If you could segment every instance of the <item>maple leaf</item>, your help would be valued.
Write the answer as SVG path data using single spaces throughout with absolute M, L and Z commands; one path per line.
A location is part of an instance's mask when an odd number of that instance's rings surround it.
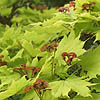
M 74 31 L 72 31 L 69 36 L 68 38 L 66 35 L 65 35 L 61 42 L 60 42 L 56 52 L 55 55 L 55 59 L 57 59 L 60 65 L 61 63 L 61 65 L 64 64 L 65 65 L 66 64 L 63 59 L 61 55 L 63 52 L 68 52 L 66 53 L 74 52 L 77 56 L 77 57 L 83 54 L 85 51 L 86 50 L 82 49 L 84 44 L 85 43 L 79 40 L 79 36 L 77 37 L 75 37 L 75 35 Z M 80 59 L 74 58 L 76 59 L 72 59 L 74 60 L 73 63 L 76 61 L 76 62 Z
M 73 99 L 76 100 L 100 100 L 100 95 L 98 94 L 92 94 L 92 97 L 87 97 L 77 96 Z
M 31 100 L 40 100 L 38 96 L 34 90 L 32 90 L 27 93 L 25 95 L 22 99 L 23 100 L 28 100 L 26 99 Z
M 92 79 L 93 82 L 98 83 L 96 85 L 92 86 L 91 85 L 91 89 L 95 89 L 97 91 L 95 92 L 100 92 L 100 76 L 97 75 L 97 78 Z
M 99 45 L 96 49 L 92 50 L 90 50 L 85 56 L 81 56 L 80 59 L 82 60 L 78 63 L 82 65 L 83 70 L 87 70 L 88 71 L 87 74 L 90 78 L 95 77 L 96 77 L 97 73 L 99 76 L 100 72 L 100 47 Z
M 52 89 L 51 92 L 52 90 L 52 94 L 54 97 L 67 96 L 68 96 L 68 94 L 71 89 L 77 92 L 79 93 L 77 94 L 81 94 L 79 95 L 86 97 L 91 96 L 89 88 L 86 86 L 91 86 L 92 84 L 88 82 L 84 81 L 86 80 L 81 80 L 81 78 L 73 76 L 71 77 L 67 78 L 69 79 L 64 80 L 51 82 L 49 85 L 51 87 L 48 87 Z
M 25 78 L 25 76 L 22 77 L 22 78 L 16 81 L 13 81 L 11 85 L 10 85 L 6 91 L 0 93 L 0 100 L 3 100 L 15 94 L 28 84 L 28 82 Z
M 58 58 L 56 57 L 62 56 L 60 55 L 64 52 L 69 52 L 67 53 L 71 52 L 75 52 L 77 55 L 78 56 L 82 55 L 85 51 L 86 50 L 82 49 L 84 42 L 82 42 L 78 39 L 80 38 L 78 37 L 75 38 L 75 36 L 74 31 L 72 31 L 69 36 L 70 37 L 64 36 L 64 37 L 60 43 L 57 50 L 55 57 Z

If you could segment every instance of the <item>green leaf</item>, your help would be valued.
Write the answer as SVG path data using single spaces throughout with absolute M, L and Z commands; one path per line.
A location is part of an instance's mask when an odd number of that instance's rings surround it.
M 35 3 L 39 3 L 41 1 L 39 0 L 34 0 Z
M 16 59 L 21 58 L 23 53 L 24 49 L 22 49 L 19 51 L 18 52 L 11 60 L 12 61 L 14 61 Z
M 40 100 L 38 96 L 34 90 L 32 90 L 27 93 L 25 95 L 22 99 L 23 100 L 28 100 L 26 99 L 31 100 Z
M 58 98 L 55 98 L 55 97 L 51 95 L 51 91 L 50 90 L 46 90 L 44 93 L 43 98 L 43 100 L 58 100 Z
M 41 50 L 37 48 L 33 48 L 33 47 L 32 43 L 27 41 L 28 40 L 24 40 L 22 45 L 25 49 L 30 55 L 31 56 L 33 57 L 37 55 L 40 51 Z
M 8 8 L 4 7 L 0 9 L 1 15 L 4 16 L 8 16 L 11 12 L 12 8 Z
M 13 27 L 8 27 L 7 25 L 6 30 L 4 33 L 3 37 L 3 41 L 9 40 L 9 39 L 13 40 L 17 40 L 19 37 L 20 36 L 21 36 L 21 28 L 19 26 L 17 29 Z M 20 38 L 21 38 L 22 37 L 20 37 Z
M 7 66 L 4 66 L 0 67 L 0 78 L 1 82 L 0 87 L 1 89 L 6 83 L 8 85 L 9 84 L 13 81 L 19 79 L 20 77 L 21 76 L 17 73 L 13 72 L 12 68 L 8 68 Z
M 92 86 L 91 87 L 91 88 L 96 90 L 96 92 L 100 92 L 100 76 L 97 75 L 97 78 L 92 79 L 93 82 L 98 83 L 96 85 Z
M 69 52 L 67 53 L 74 52 L 75 52 L 77 56 L 78 56 L 82 55 L 85 51 L 86 50 L 82 49 L 84 42 L 81 42 L 79 39 L 79 37 L 75 38 L 75 36 L 74 31 L 72 31 L 69 36 L 69 37 L 66 36 L 66 34 L 60 43 L 57 49 L 57 51 L 55 55 L 55 58 L 61 57 L 61 54 L 64 52 Z
M 2 100 L 7 98 L 15 94 L 27 85 L 28 82 L 25 78 L 25 76 L 23 77 L 17 81 L 13 81 L 11 85 L 12 86 L 8 86 L 10 87 L 5 91 L 0 93 L 0 99 Z
M 100 29 L 98 32 L 97 30 L 96 39 L 96 40 L 100 40 Z
M 3 0 L 1 1 L 0 2 L 0 6 L 5 6 L 3 7 L 10 5 L 11 5 L 17 1 L 18 0 Z
M 100 95 L 98 94 L 92 94 L 92 97 L 86 97 L 78 96 L 73 99 L 75 100 L 100 100 Z
M 8 56 L 9 54 L 7 50 L 3 50 L 0 54 L 1 55 L 3 55 L 5 57 L 1 60 L 6 61 L 8 61 L 6 62 L 10 61 L 10 57 Z
M 88 32 L 93 33 L 94 31 L 94 33 L 98 31 L 99 29 L 100 31 L 100 24 L 99 26 L 96 20 L 85 19 L 81 19 L 80 21 L 79 19 L 75 25 L 75 32 L 76 36 L 78 36 L 80 32 Z M 80 16 L 79 15 L 79 17 L 80 17 Z M 92 15 L 92 17 L 93 17 L 93 16 Z M 92 19 L 92 18 L 91 17 L 91 19 Z
M 37 66 L 39 61 L 38 62 L 38 58 L 36 57 L 32 60 L 32 64 L 30 65 L 35 66 Z
M 91 50 L 85 55 L 79 58 L 82 60 L 78 63 L 81 65 L 82 65 L 83 70 L 87 70 L 88 71 L 87 74 L 90 78 L 92 77 L 96 77 L 97 73 L 99 76 L 100 72 L 100 66 L 99 68 L 100 64 L 100 47 L 99 45 L 96 49 L 92 50 Z
M 91 86 L 92 84 L 88 82 L 84 81 L 86 80 L 81 80 L 81 78 L 73 76 L 71 77 L 70 77 L 64 81 L 63 80 L 61 81 L 57 81 L 51 82 L 49 87 L 53 90 L 50 91 L 52 91 L 52 95 L 55 97 L 66 96 L 68 96 L 68 94 L 71 89 L 77 92 L 79 93 L 77 94 L 81 94 L 79 95 L 86 97 L 91 96 L 89 88 L 86 86 Z

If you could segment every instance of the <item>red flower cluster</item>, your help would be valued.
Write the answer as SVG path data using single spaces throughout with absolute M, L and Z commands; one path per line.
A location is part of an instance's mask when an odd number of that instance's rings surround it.
M 26 72 L 30 70 L 32 70 L 32 74 L 36 74 L 35 73 L 40 71 L 40 68 L 38 67 L 23 67 L 21 68 L 14 68 L 13 71 L 15 72 L 19 70 L 22 70 Z
M 40 94 L 41 94 L 41 90 L 47 88 L 48 86 L 48 82 L 46 81 L 42 81 L 42 80 L 38 78 L 35 83 L 31 86 L 27 86 L 24 91 L 27 93 L 28 91 L 33 89 L 33 88 Z
M 58 45 L 55 41 L 54 43 L 48 44 L 45 45 L 40 48 L 41 52 L 47 51 L 50 52 L 50 50 L 56 50 L 56 47 L 58 47 Z
M 77 56 L 74 52 L 66 53 L 68 52 L 64 52 L 60 55 L 62 56 L 64 61 L 69 65 L 70 65 L 73 58 L 77 57 Z M 68 58 L 67 62 L 66 60 L 66 55 Z
M 60 7 L 59 10 L 59 12 L 66 12 L 66 11 L 70 12 L 70 11 L 69 7 Z
M 69 7 L 75 7 L 76 4 L 75 1 L 70 1 L 69 3 Z
M 76 10 L 75 5 L 76 5 L 75 1 L 70 1 L 69 3 L 69 7 L 74 7 L 73 11 L 74 10 L 75 11 Z
M 60 7 L 58 11 L 61 12 L 66 12 L 66 11 L 70 12 L 70 7 L 74 7 L 73 11 L 74 10 L 76 10 L 75 5 L 76 5 L 75 1 L 70 1 L 69 3 L 69 7 Z
M 33 86 L 27 86 L 24 90 L 25 93 L 29 92 L 28 91 L 33 89 Z
M 8 65 L 7 64 L 7 62 L 6 61 L 2 61 L 2 60 L 4 57 L 2 54 L 0 57 L 0 66 Z
M 97 2 L 91 2 L 89 3 L 84 3 L 82 6 L 82 10 L 85 11 L 83 10 L 89 11 L 93 11 L 94 7 L 96 3 Z

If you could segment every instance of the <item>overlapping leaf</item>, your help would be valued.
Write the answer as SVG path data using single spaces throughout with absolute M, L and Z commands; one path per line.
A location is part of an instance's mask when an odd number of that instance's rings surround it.
M 1 84 L 0 85 L 0 89 L 5 85 L 9 85 L 11 82 L 20 78 L 20 75 L 18 73 L 14 73 L 11 68 L 7 68 L 7 66 L 4 66 L 0 67 L 0 78 Z
M 97 73 L 99 76 L 100 72 L 100 66 L 99 68 L 100 64 L 100 46 L 99 46 L 94 50 L 90 50 L 86 55 L 81 57 L 81 61 L 78 63 L 81 64 L 83 67 L 82 66 L 83 70 L 87 70 L 89 72 L 86 74 L 90 77 L 96 77 Z
M 40 100 L 38 96 L 34 90 L 32 90 L 27 93 L 25 95 L 22 99 L 23 100 L 28 100 L 26 99 L 31 100 Z
M 78 96 L 73 99 L 75 100 L 100 100 L 100 95 L 98 94 L 92 94 L 92 97 L 86 97 Z
M 7 98 L 15 94 L 26 86 L 28 82 L 25 78 L 25 76 L 20 79 L 16 81 L 13 81 L 11 85 L 12 86 L 9 86 L 7 90 L 3 92 L 0 93 L 0 100 L 6 99 Z
M 96 92 L 100 92 L 100 76 L 97 76 L 97 78 L 95 78 L 94 77 L 93 82 L 98 83 L 94 86 L 91 86 L 91 88 L 96 90 Z
M 74 77 L 69 77 L 68 79 L 60 81 L 55 81 L 50 83 L 50 87 L 52 90 L 52 94 L 54 97 L 67 96 L 68 96 L 68 94 L 71 89 L 77 92 L 79 93 L 77 94 L 81 94 L 79 95 L 86 97 L 91 96 L 89 88 L 86 86 L 91 86 L 92 84 L 88 82 L 84 81 L 86 80 L 81 80 L 80 78 L 76 77 L 72 76 Z
M 69 52 L 67 53 L 71 52 L 75 52 L 77 55 L 78 56 L 82 55 L 85 51 L 86 50 L 82 49 L 84 42 L 81 42 L 79 39 L 79 37 L 75 38 L 75 34 L 73 30 L 69 36 L 68 38 L 66 35 L 65 35 L 63 39 L 60 43 L 57 49 L 57 51 L 55 57 L 56 58 L 60 57 L 63 52 Z

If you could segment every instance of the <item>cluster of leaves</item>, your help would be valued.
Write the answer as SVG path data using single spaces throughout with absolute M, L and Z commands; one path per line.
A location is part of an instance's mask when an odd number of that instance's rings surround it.
M 16 14 L 17 15 L 13 17 L 11 21 L 13 22 L 11 23 L 17 23 L 19 25 L 26 25 L 31 24 L 37 22 L 43 22 L 45 20 L 52 18 L 53 14 L 57 12 L 58 11 L 54 8 L 50 9 L 51 10 L 45 9 L 36 10 L 38 9 L 32 9 L 28 7 L 29 8 L 22 7 L 24 8 L 19 8 L 18 11 L 20 13 Z
M 7 26 L 5 27 L 0 25 L 0 53 L 0 100 L 100 100 L 100 60 L 100 22 L 100 0 L 77 0 L 65 5 L 64 7 L 58 9 L 58 12 L 51 18 L 42 22 L 34 23 L 30 23 L 27 21 L 25 26 L 23 25 L 23 21 L 17 22 L 19 25 L 19 23 L 22 25 L 16 26 L 14 23 L 11 27 Z M 83 8 L 86 3 L 90 6 L 91 2 L 96 2 L 91 11 L 83 10 Z M 64 8 L 68 8 L 67 10 Z
M 16 22 L 18 25 L 18 23 L 21 24 L 28 24 L 39 21 L 43 21 L 44 19 L 48 19 L 52 17 L 54 15 L 51 15 L 57 11 L 55 9 L 51 9 L 48 13 L 47 11 L 48 7 L 45 5 L 40 5 L 38 6 L 37 4 L 41 1 L 39 0 L 9 0 L 11 1 L 7 0 L 3 0 L 1 1 L 0 2 L 0 23 L 2 23 L 2 24 L 11 26 L 12 24 Z M 29 21 L 28 22 L 28 23 L 25 22 Z M 37 11 L 40 10 L 42 11 Z M 48 15 L 49 12 L 49 17 Z M 37 6 L 35 6 L 36 4 Z

